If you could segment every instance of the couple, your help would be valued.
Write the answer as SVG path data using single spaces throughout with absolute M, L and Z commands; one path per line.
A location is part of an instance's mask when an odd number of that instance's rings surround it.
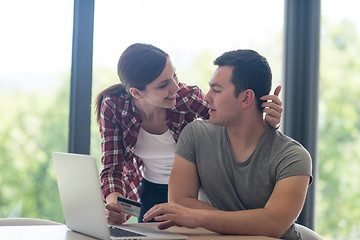
M 215 60 L 214 64 L 218 66 L 210 80 L 210 90 L 205 96 L 197 87 L 185 85 L 179 82 L 169 56 L 162 50 L 148 44 L 133 44 L 124 51 L 118 63 L 118 73 L 122 83 L 111 87 L 99 94 L 96 104 L 102 142 L 102 158 L 103 168 L 101 174 L 102 186 L 109 224 L 122 224 L 127 218 L 116 204 L 117 195 L 143 201 L 142 213 L 139 221 L 161 221 L 159 228 L 164 229 L 174 225 L 193 228 L 202 227 L 219 233 L 230 234 L 261 235 L 291 239 L 301 239 L 294 223 L 303 206 L 308 186 L 312 182 L 311 167 L 311 159 L 307 151 L 297 142 L 285 136 L 274 128 L 279 124 L 282 110 L 278 96 L 280 88 L 275 91 L 275 95 L 268 95 L 271 88 L 271 70 L 265 58 L 251 50 L 241 50 L 226 52 Z M 196 117 L 204 119 L 195 121 Z M 266 113 L 265 120 L 262 113 Z

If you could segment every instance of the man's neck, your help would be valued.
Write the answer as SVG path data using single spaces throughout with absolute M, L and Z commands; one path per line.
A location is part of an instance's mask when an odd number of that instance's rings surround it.
M 231 126 L 227 126 L 227 131 L 232 148 L 235 157 L 238 162 L 242 162 L 246 161 L 253 152 L 258 144 L 266 128 L 266 126 L 261 116 L 257 115 L 259 116 L 253 118 L 249 117 L 240 121 L 239 120 L 239 124 Z

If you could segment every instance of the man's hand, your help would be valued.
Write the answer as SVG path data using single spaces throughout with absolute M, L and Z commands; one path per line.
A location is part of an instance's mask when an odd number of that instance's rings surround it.
M 281 118 L 283 110 L 282 106 L 282 102 L 278 97 L 280 93 L 281 89 L 281 85 L 279 85 L 275 90 L 273 95 L 267 95 L 260 98 L 262 100 L 267 101 L 262 104 L 264 114 L 265 113 L 266 113 L 265 118 L 265 122 L 270 126 L 277 129 L 280 126 Z
M 201 214 L 200 213 L 204 210 L 194 209 L 188 208 L 175 203 L 165 203 L 156 205 L 149 210 L 144 216 L 143 221 L 145 222 L 149 221 L 154 218 L 155 221 L 163 221 L 158 226 L 159 229 L 166 229 L 172 226 L 177 226 L 191 228 L 195 228 L 201 226 L 200 218 Z

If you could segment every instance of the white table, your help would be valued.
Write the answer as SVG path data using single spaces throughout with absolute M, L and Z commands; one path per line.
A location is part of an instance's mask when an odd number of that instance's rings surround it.
M 65 225 L 36 225 L 32 226 L 0 226 L 0 240 L 23 240 L 27 239 L 46 240 L 94 240 L 94 238 L 69 230 Z M 189 240 L 221 239 L 248 240 L 274 240 L 275 238 L 266 237 L 260 236 L 244 236 L 224 235 L 220 235 L 202 228 L 190 229 L 178 227 L 171 227 L 168 231 L 179 233 L 185 235 L 187 235 Z M 158 225 L 155 223 L 150 223 L 152 227 L 156 227 Z

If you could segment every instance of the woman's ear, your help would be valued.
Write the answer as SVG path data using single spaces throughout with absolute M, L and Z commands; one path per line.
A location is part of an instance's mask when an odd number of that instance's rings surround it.
M 242 107 L 245 108 L 249 107 L 251 105 L 256 102 L 255 94 L 252 89 L 248 89 L 246 90 L 241 94 L 243 95 L 242 98 Z
M 133 87 L 129 89 L 129 92 L 134 98 L 139 100 L 140 99 L 143 97 L 141 91 L 136 88 Z

